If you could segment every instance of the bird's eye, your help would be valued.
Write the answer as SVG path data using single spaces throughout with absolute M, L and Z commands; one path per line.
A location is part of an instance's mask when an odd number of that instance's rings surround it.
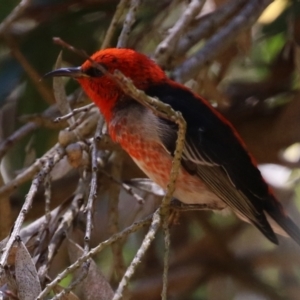
M 91 67 L 85 71 L 85 74 L 91 77 L 100 77 L 104 75 L 102 71 L 99 69 L 95 67 Z

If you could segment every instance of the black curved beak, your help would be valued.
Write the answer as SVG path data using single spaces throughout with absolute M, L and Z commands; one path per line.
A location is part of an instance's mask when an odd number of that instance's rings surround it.
M 70 77 L 75 78 L 82 77 L 86 76 L 82 71 L 81 67 L 71 67 L 69 68 L 63 68 L 57 69 L 47 73 L 43 76 L 43 78 L 50 77 Z

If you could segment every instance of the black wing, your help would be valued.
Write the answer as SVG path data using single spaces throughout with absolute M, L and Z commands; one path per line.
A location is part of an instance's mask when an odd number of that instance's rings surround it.
M 148 94 L 157 97 L 162 101 L 170 105 L 176 110 L 180 111 L 188 124 L 186 138 L 186 142 L 181 164 L 192 174 L 199 176 L 215 194 L 237 213 L 248 219 L 252 223 L 269 239 L 274 243 L 278 243 L 278 240 L 266 218 L 265 211 L 271 215 L 296 241 L 300 243 L 300 232 L 291 220 L 284 216 L 282 210 L 281 206 L 270 192 L 259 171 L 243 146 L 242 142 L 230 124 L 213 110 L 205 100 L 202 101 L 187 89 L 173 82 L 169 82 L 158 86 L 153 86 L 145 92 Z M 175 142 L 177 135 L 177 127 L 169 121 L 163 120 L 161 121 L 173 126 L 173 134 L 165 136 L 162 134 L 161 139 L 167 149 L 172 153 L 175 151 Z

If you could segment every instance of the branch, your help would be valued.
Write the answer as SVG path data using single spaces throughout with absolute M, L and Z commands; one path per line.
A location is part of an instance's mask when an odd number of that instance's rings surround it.
M 264 9 L 273 1 L 271 0 L 251 0 L 244 6 L 239 15 L 235 16 L 231 21 L 216 34 L 212 38 L 208 40 L 204 47 L 200 50 L 194 55 L 188 59 L 180 66 L 176 68 L 172 75 L 173 79 L 179 82 L 185 82 L 189 79 L 195 76 L 199 71 L 199 69 L 212 60 L 234 41 L 239 33 L 252 26 L 261 14 Z
M 120 185 L 118 185 L 113 182 L 111 182 L 109 190 L 109 230 L 110 234 L 114 234 L 118 232 L 119 228 L 119 215 L 118 208 L 120 193 Z M 122 241 L 119 242 L 112 245 L 113 261 L 112 268 L 116 276 L 116 280 L 119 281 L 124 273 L 125 269 L 125 265 L 122 253 L 122 248 L 123 244 Z M 120 180 L 122 172 L 123 158 L 123 153 L 121 150 L 117 150 L 112 153 L 111 158 L 112 163 L 110 171 L 112 178 L 116 178 Z
M 202 39 L 209 36 L 213 33 L 229 19 L 233 15 L 243 6 L 244 6 L 247 0 L 235 1 L 237 0 L 232 0 L 227 2 L 218 9 L 211 13 L 206 15 L 199 19 L 196 26 L 179 40 L 176 48 L 174 51 L 174 56 L 180 56 L 185 54 L 191 47 L 197 43 Z
M 7 30 L 12 23 L 20 16 L 22 15 L 22 14 L 31 3 L 31 0 L 22 0 L 13 10 L 2 22 L 0 25 L 0 35 L 3 35 L 7 33 Z
M 38 73 L 36 69 L 33 67 L 20 50 L 16 42 L 10 37 L 6 37 L 6 41 L 14 58 L 18 61 L 23 68 L 26 73 L 31 80 L 34 86 L 43 99 L 50 105 L 56 102 L 53 96 L 52 92 L 44 83 L 40 81 L 41 77 Z
M 170 30 L 169 34 L 157 47 L 155 51 L 155 59 L 158 64 L 163 67 L 168 63 L 173 52 L 176 47 L 177 42 L 183 33 L 190 24 L 193 19 L 200 13 L 205 2 L 205 0 L 192 0 L 188 6 L 185 10 L 181 17 Z
M 102 251 L 103 249 L 117 241 L 134 232 L 146 226 L 151 222 L 152 215 L 141 221 L 135 223 L 125 229 L 119 233 L 112 236 L 107 240 L 101 243 L 97 247 L 93 248 L 86 254 L 82 256 L 75 262 L 58 275 L 53 281 L 46 285 L 45 289 L 39 295 L 36 300 L 43 300 L 46 295 L 57 285 L 58 285 L 61 280 L 70 274 L 71 274 L 77 269 L 85 262 L 93 256 Z
M 161 220 L 160 212 L 158 209 L 154 214 L 152 220 L 152 222 L 150 228 L 143 241 L 142 244 L 139 249 L 135 256 L 130 265 L 127 269 L 121 281 L 120 282 L 112 300 L 120 300 L 123 296 L 123 292 L 125 288 L 128 284 L 136 269 L 139 264 L 142 260 L 142 259 L 154 238 L 157 231 L 159 227 Z
M 64 155 L 64 151 L 62 148 L 58 148 L 55 154 L 48 159 L 45 163 L 45 165 L 33 181 L 30 189 L 26 197 L 25 201 L 21 210 L 14 225 L 13 230 L 6 244 L 5 249 L 1 257 L 0 264 L 0 268 L 4 268 L 8 256 L 11 248 L 16 240 L 19 236 L 21 227 L 25 219 L 26 214 L 30 209 L 32 205 L 33 199 L 37 192 L 40 185 L 45 179 L 56 164 L 61 160 Z
M 109 27 L 107 31 L 106 30 L 106 34 L 101 46 L 101 49 L 104 49 L 109 47 L 111 43 L 112 38 L 114 34 L 119 21 L 129 1 L 130 0 L 121 0 L 118 5 L 115 13 L 113 17 Z
M 127 46 L 128 42 L 129 35 L 132 27 L 136 19 L 136 16 L 137 10 L 140 5 L 142 1 L 143 0 L 131 0 L 131 2 L 130 7 L 125 19 L 121 33 L 118 40 L 117 47 L 118 48 L 124 48 Z
M 125 93 L 143 105 L 151 109 L 154 114 L 169 120 L 177 124 L 178 126 L 178 136 L 176 142 L 176 147 L 173 160 L 166 194 L 163 199 L 159 211 L 163 224 L 163 228 L 165 236 L 165 244 L 164 267 L 163 282 L 164 282 L 162 294 L 162 299 L 167 299 L 167 284 L 168 262 L 170 239 L 168 224 L 170 206 L 170 202 L 175 189 L 175 186 L 181 164 L 181 158 L 185 143 L 186 123 L 180 112 L 173 111 L 172 107 L 154 98 L 149 97 L 142 91 L 136 89 L 131 80 L 127 78 L 119 71 L 115 71 L 114 76 L 124 93 Z

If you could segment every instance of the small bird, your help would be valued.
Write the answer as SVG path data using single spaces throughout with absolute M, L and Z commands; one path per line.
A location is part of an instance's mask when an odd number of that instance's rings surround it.
M 229 208 L 240 218 L 253 224 L 273 243 L 278 244 L 278 240 L 275 232 L 288 235 L 300 245 L 300 230 L 286 214 L 282 206 L 276 198 L 267 184 L 262 177 L 254 159 L 247 150 L 243 141 L 232 125 L 204 99 L 194 93 L 186 87 L 168 78 L 164 72 L 156 63 L 146 56 L 131 49 L 109 48 L 95 53 L 79 67 L 61 68 L 48 73 L 44 76 L 61 76 L 72 77 L 78 81 L 86 93 L 98 107 L 106 120 L 111 138 L 123 148 L 146 175 L 164 189 L 167 187 L 174 153 L 178 127 L 175 123 L 157 116 L 148 108 L 126 95 L 120 87 L 108 73 L 113 74 L 115 70 L 119 70 L 133 82 L 136 88 L 142 90 L 148 95 L 159 99 L 181 113 L 187 124 L 184 148 L 174 194 L 175 198 L 186 204 L 196 204 L 207 209 L 218 210 Z M 92 61 L 102 66 L 107 72 L 101 72 Z

